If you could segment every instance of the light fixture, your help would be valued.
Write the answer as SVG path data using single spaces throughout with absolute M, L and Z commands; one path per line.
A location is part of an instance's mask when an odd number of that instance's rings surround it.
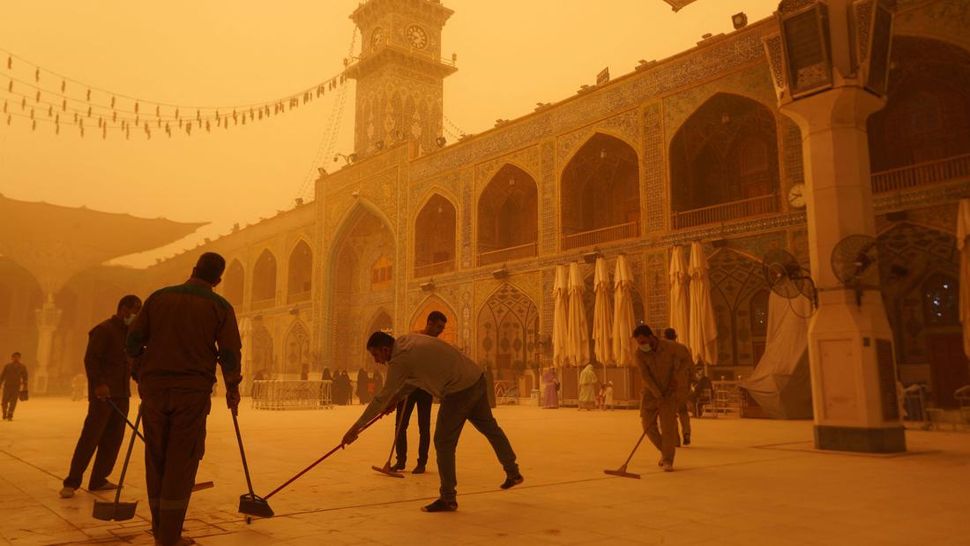
M 732 22 L 735 30 L 739 30 L 745 27 L 748 23 L 748 19 L 747 15 L 743 12 L 739 12 L 739 13 L 732 15 Z
M 506 279 L 509 275 L 509 271 L 504 266 L 499 269 L 493 270 L 491 274 L 492 274 L 493 278 L 498 279 Z
M 600 159 L 605 159 L 607 156 L 607 152 L 605 148 L 602 148 L 600 152 Z
M 420 284 L 420 287 L 422 291 L 429 292 L 434 290 L 435 286 L 433 279 L 429 279 L 428 281 Z
M 582 254 L 583 262 L 590 264 L 595 263 L 598 258 L 602 257 L 602 253 L 598 250 L 593 249 L 593 251 Z
M 440 136 L 435 139 L 436 146 L 440 147 L 444 147 L 447 142 L 447 141 L 444 136 Z

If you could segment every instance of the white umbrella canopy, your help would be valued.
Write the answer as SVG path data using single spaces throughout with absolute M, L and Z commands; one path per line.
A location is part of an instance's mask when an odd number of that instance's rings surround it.
M 702 362 L 706 365 L 712 365 L 717 363 L 717 354 L 716 345 L 717 333 L 716 322 L 711 301 L 707 262 L 700 243 L 695 241 L 691 246 L 691 253 L 688 271 L 690 278 L 690 304 L 688 345 L 692 352 L 695 362 Z
M 613 334 L 613 304 L 610 292 L 610 282 L 609 273 L 606 261 L 603 257 L 598 257 L 595 263 L 594 278 L 594 287 L 595 297 L 592 333 L 594 344 L 594 352 L 597 361 L 604 365 L 613 362 L 612 340 Z
M 970 242 L 968 238 L 970 234 L 970 199 L 962 199 L 959 204 L 957 223 L 957 246 L 961 253 L 960 262 L 959 305 L 960 318 L 963 329 L 963 347 L 965 355 L 970 359 Z
M 676 246 L 672 249 L 669 273 L 670 295 L 670 327 L 674 329 L 683 341 L 689 338 L 689 322 L 690 304 L 688 290 L 688 284 L 689 278 L 685 252 L 684 254 L 682 247 Z
M 557 265 L 555 271 L 555 279 L 553 291 L 554 301 L 554 310 L 552 335 L 553 351 L 553 365 L 559 367 L 565 364 L 568 357 L 568 285 L 567 268 L 563 265 Z
M 582 366 L 588 363 L 590 359 L 589 348 L 589 332 L 583 299 L 584 287 L 583 279 L 580 272 L 578 263 L 574 262 L 569 265 L 569 284 L 568 325 L 567 354 L 569 362 L 575 366 Z
M 617 366 L 633 366 L 633 356 L 631 340 L 632 332 L 635 327 L 632 296 L 633 279 L 626 257 L 620 254 L 617 259 L 614 275 L 614 304 L 612 350 Z

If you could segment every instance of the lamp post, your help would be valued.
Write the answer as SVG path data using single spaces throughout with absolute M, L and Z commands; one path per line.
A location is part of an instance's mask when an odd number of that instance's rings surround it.
M 776 13 L 780 33 L 765 38 L 765 47 L 781 111 L 799 124 L 803 140 L 809 249 L 812 276 L 819 289 L 819 306 L 809 325 L 809 355 L 813 393 L 816 448 L 868 452 L 905 452 L 905 438 L 896 401 L 892 335 L 877 284 L 864 287 L 857 301 L 854 289 L 843 285 L 828 265 L 835 245 L 849 235 L 875 236 L 875 219 L 871 187 L 866 119 L 885 105 L 895 0 L 782 0 Z

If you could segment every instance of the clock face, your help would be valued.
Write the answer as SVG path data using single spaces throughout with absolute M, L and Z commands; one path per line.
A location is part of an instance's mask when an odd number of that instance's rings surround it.
M 411 47 L 415 49 L 424 49 L 428 44 L 428 37 L 426 31 L 418 25 L 411 25 L 406 30 L 406 36 Z
M 793 185 L 788 194 L 788 199 L 791 206 L 795 208 L 802 208 L 806 206 L 805 195 L 805 188 L 803 183 L 799 183 L 794 185 Z
M 372 31 L 371 40 L 371 45 L 375 47 L 379 46 L 384 44 L 385 40 L 385 33 L 382 27 L 377 27 Z

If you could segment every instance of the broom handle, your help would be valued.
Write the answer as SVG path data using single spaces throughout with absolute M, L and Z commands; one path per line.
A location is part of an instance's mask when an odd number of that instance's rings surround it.
M 401 433 L 401 426 L 406 409 L 409 397 L 409 395 L 404 397 L 404 399 L 396 406 L 401 410 L 396 412 L 394 441 L 392 442 L 391 449 L 388 456 L 387 463 L 389 464 L 394 452 L 396 445 Z
M 129 427 L 133 429 L 135 435 L 137 435 L 145 443 L 145 438 L 138 430 L 137 425 L 132 423 L 127 417 L 109 397 L 104 400 L 107 401 L 116 412 L 124 418 Z
M 129 462 L 135 441 L 136 436 L 138 433 L 138 426 L 140 422 L 141 412 L 141 406 L 139 406 L 135 422 L 133 425 L 134 432 L 131 436 L 121 473 L 120 473 L 118 485 L 116 492 L 115 504 L 117 505 L 120 500 L 120 496 Z
M 244 469 L 244 473 L 246 478 L 250 496 L 255 497 L 255 494 L 252 485 L 247 461 L 243 445 L 240 431 L 237 418 L 237 412 L 234 408 L 231 413 L 238 445 L 240 450 L 242 464 Z
M 340 443 L 300 472 L 263 497 L 264 500 L 267 500 L 274 495 L 305 474 L 337 451 L 344 448 L 346 444 Z M 358 430 L 359 433 L 366 429 L 389 412 L 383 412 L 373 418 Z
M 630 461 L 637 450 L 642 441 L 646 435 L 646 432 L 641 434 L 641 435 L 636 444 L 634 448 L 631 452 L 626 461 L 624 462 L 623 467 L 626 467 Z

